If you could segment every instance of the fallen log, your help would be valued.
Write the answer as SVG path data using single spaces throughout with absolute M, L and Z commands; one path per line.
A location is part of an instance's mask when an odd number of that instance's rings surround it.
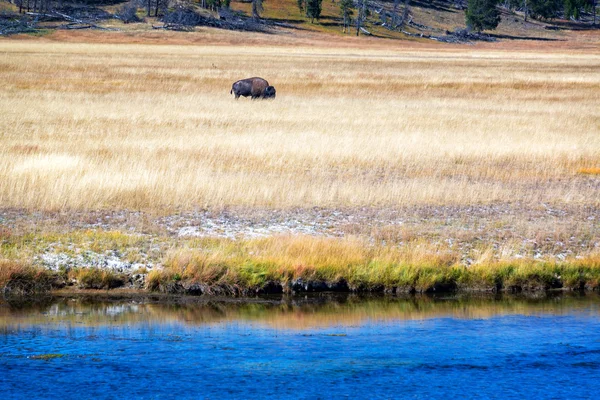
M 32 15 L 30 16 L 49 18 L 53 20 L 62 20 L 70 22 L 70 24 L 63 25 L 65 29 L 94 29 L 108 31 L 114 31 L 119 29 L 113 28 L 107 28 L 99 26 L 89 21 L 79 19 L 56 11 L 49 13 L 44 13 L 28 12 L 24 14 L 28 15 Z M 73 24 L 78 24 L 83 25 L 86 27 L 76 28 L 72 27 Z
M 74 26 L 73 24 L 62 25 L 66 29 L 72 30 L 85 29 L 91 29 L 94 27 L 91 25 L 82 25 L 84 26 L 78 25 Z

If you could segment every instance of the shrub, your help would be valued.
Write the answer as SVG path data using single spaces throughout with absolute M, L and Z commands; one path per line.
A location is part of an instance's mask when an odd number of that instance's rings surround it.
M 134 1 L 130 1 L 118 10 L 118 16 L 125 24 L 139 22 L 143 21 L 137 16 L 137 5 Z
M 199 14 L 193 10 L 188 8 L 182 7 L 177 7 L 172 11 L 167 13 L 162 19 L 165 25 L 180 26 L 189 27 L 199 25 L 203 21 L 203 17 Z
M 492 30 L 496 28 L 500 21 L 500 13 L 496 7 L 498 0 L 468 0 L 468 7 L 466 13 L 466 20 L 467 26 L 479 32 L 486 30 Z

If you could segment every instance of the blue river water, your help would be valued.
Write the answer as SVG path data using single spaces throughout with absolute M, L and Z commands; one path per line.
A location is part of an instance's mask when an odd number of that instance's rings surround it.
M 391 300 L 347 301 L 304 305 L 300 303 L 159 305 L 135 301 L 101 302 L 64 299 L 41 306 L 27 307 L 0 304 L 0 399 L 218 399 L 227 398 L 248 399 L 268 397 L 286 399 L 390 398 L 541 399 L 591 399 L 600 397 L 600 296 L 580 300 L 558 299 L 531 302 L 527 300 L 445 301 Z

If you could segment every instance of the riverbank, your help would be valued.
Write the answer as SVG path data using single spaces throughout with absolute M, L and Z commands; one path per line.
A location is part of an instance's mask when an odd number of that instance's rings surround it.
M 392 243 L 367 237 L 330 237 L 282 235 L 251 239 L 234 239 L 211 237 L 182 239 L 178 237 L 155 236 L 111 231 L 89 231 L 62 233 L 3 234 L 0 263 L 0 287 L 5 295 L 33 295 L 60 289 L 77 290 L 125 290 L 191 295 L 251 296 L 261 294 L 293 294 L 314 292 L 390 293 L 394 294 L 474 291 L 485 292 L 534 292 L 552 290 L 591 291 L 600 289 L 600 257 L 595 249 L 565 257 L 547 255 L 543 258 L 512 255 L 487 243 L 469 251 L 474 258 L 466 258 L 462 249 L 447 241 L 432 241 L 425 238 L 415 238 L 404 242 Z
M 600 287 L 600 260 L 584 258 L 570 262 L 500 262 L 470 268 L 458 265 L 428 264 L 403 264 L 373 259 L 366 264 L 352 264 L 344 268 L 328 265 L 318 267 L 299 265 L 286 269 L 284 265 L 247 261 L 240 265 L 191 263 L 183 267 L 170 267 L 148 273 L 120 274 L 98 268 L 78 268 L 63 272 L 56 272 L 20 264 L 0 262 L 1 286 L 4 296 L 34 296 L 57 290 L 112 290 L 116 292 L 139 294 L 156 292 L 168 294 L 190 295 L 249 296 L 265 294 L 296 294 L 322 292 L 408 294 L 421 293 L 490 292 L 527 293 L 558 290 L 571 291 L 598 291 Z
M 390 292 L 594 290 L 598 285 L 600 190 L 597 102 L 599 60 L 596 48 L 584 53 L 557 47 L 542 54 L 539 48 L 521 49 L 400 47 L 390 41 L 375 48 L 339 43 L 267 46 L 232 44 L 157 45 L 156 41 L 103 44 L 78 36 L 77 43 L 58 39 L 2 40 L 1 98 L 0 199 L 0 253 L 3 292 L 29 294 L 64 288 L 78 290 L 131 290 L 204 295 L 250 296 L 259 293 L 302 293 L 314 291 Z M 235 101 L 230 94 L 231 83 L 251 73 L 265 77 L 278 89 L 276 102 Z M 48 80 L 48 70 L 61 72 L 56 79 Z
M 559 290 L 597 290 L 600 282 L 599 231 L 595 207 L 547 206 L 536 209 L 506 203 L 466 207 L 450 206 L 407 207 L 400 209 L 300 209 L 286 210 L 234 209 L 180 213 L 171 215 L 121 211 L 65 212 L 29 212 L 22 210 L 1 210 L 0 215 L 0 286 L 5 294 L 33 294 L 61 289 L 78 290 L 127 290 L 176 294 L 243 296 L 270 293 L 344 292 L 419 293 L 468 291 L 509 292 Z

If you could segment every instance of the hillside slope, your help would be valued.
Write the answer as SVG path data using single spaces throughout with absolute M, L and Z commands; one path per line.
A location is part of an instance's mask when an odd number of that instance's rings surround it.
M 449 31 L 465 28 L 465 10 L 457 6 L 458 2 L 449 0 L 411 0 L 408 7 L 407 20 L 403 27 L 395 30 L 386 28 L 389 23 L 389 15 L 393 10 L 395 3 L 391 0 L 376 0 L 368 2 L 370 13 L 364 26 L 366 30 L 376 37 L 404 39 L 414 37 L 406 34 L 429 36 L 443 36 Z M 260 15 L 268 20 L 284 22 L 294 26 L 299 29 L 343 35 L 339 4 L 339 0 L 324 0 L 322 4 L 322 11 L 321 18 L 313 23 L 299 10 L 296 0 L 265 0 L 264 5 L 264 12 Z M 502 21 L 496 30 L 488 32 L 492 37 L 508 39 L 536 39 L 547 40 L 561 37 L 563 28 L 587 29 L 590 22 L 586 21 L 569 25 L 565 21 L 555 20 L 551 24 L 531 19 L 524 21 L 522 13 L 513 12 L 502 8 Z M 251 3 L 247 0 L 232 0 L 231 9 L 242 12 L 246 15 L 251 15 Z M 401 15 L 404 13 L 404 1 L 396 12 Z M 346 35 L 356 35 L 356 29 L 354 25 Z M 559 29 L 547 29 L 554 26 Z
M 394 0 L 369 0 L 368 5 L 368 13 L 361 36 L 431 42 L 435 40 L 447 39 L 448 33 L 465 29 L 465 11 L 458 0 L 417 0 L 401 1 L 394 14 Z M 347 32 L 342 32 L 342 22 L 340 14 L 340 0 L 323 0 L 321 18 L 312 22 L 298 6 L 297 0 L 264 0 L 261 18 L 271 29 L 272 33 L 285 33 L 296 37 L 306 35 L 325 34 L 325 38 L 332 35 L 339 38 L 346 37 L 356 37 L 355 21 Z M 529 18 L 527 22 L 521 14 L 501 7 L 502 20 L 497 29 L 486 33 L 485 39 L 494 40 L 498 39 L 517 40 L 561 41 L 572 40 L 574 31 L 586 31 L 577 32 L 577 36 L 591 35 L 591 41 L 597 41 L 599 30 L 592 28 L 590 16 L 586 16 L 579 22 L 555 20 L 548 23 Z M 163 24 L 157 17 L 147 17 L 145 7 L 139 6 L 137 14 L 143 22 L 126 24 L 115 17 L 121 14 L 126 1 L 90 0 L 84 4 L 80 1 L 74 2 L 75 8 L 63 4 L 69 10 L 85 8 L 106 15 L 93 21 L 100 26 L 127 32 L 153 32 Z M 209 17 L 218 24 L 219 18 L 223 19 L 223 13 L 207 10 L 200 7 L 199 2 L 184 0 L 169 3 L 172 11 L 177 4 L 192 8 L 201 15 Z M 228 15 L 238 19 L 235 15 L 244 18 L 250 18 L 252 5 L 250 0 L 232 0 Z M 12 18 L 11 24 L 19 18 L 17 7 L 6 0 L 0 0 L 0 17 L 5 23 Z M 67 26 L 64 22 L 54 21 L 38 23 L 38 28 L 49 30 L 55 29 L 72 31 L 86 28 L 86 26 Z M 390 28 L 393 14 L 404 21 L 400 26 Z M 0 36 L 5 33 L 0 24 Z M 37 18 L 29 14 L 30 19 Z M 469 40 L 457 40 L 463 42 Z

